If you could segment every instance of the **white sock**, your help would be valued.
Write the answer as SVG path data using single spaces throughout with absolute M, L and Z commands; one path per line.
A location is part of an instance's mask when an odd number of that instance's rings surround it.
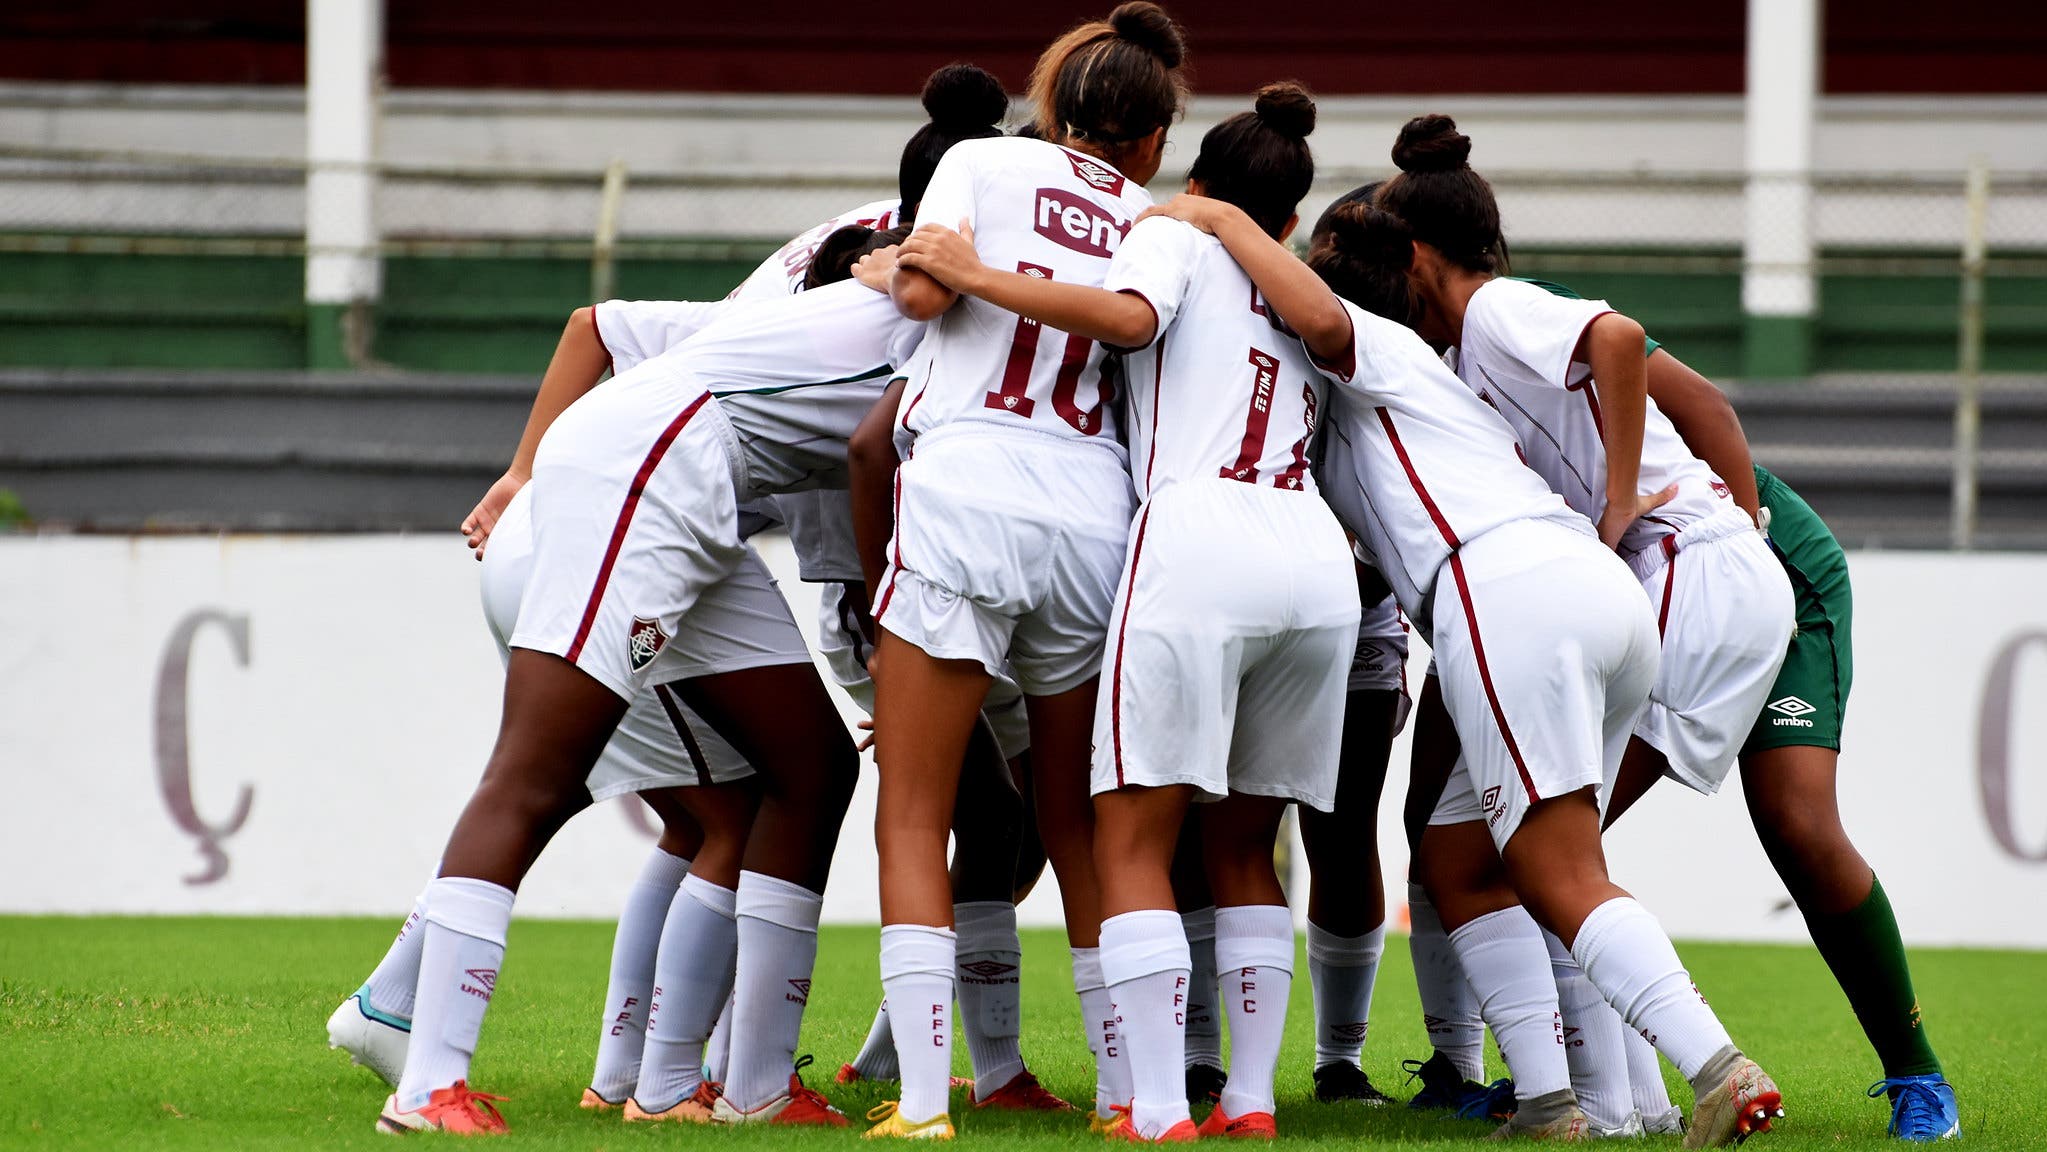
M 1186 1000 L 1191 964 L 1180 916 L 1173 910 L 1145 909 L 1105 919 L 1101 929 L 1101 964 L 1128 1057 L 1133 1089 L 1131 1122 L 1139 1135 L 1151 1140 L 1190 1116 L 1185 1089 L 1184 1035 Z
M 1619 897 L 1603 903 L 1586 916 L 1570 949 L 1588 977 L 1630 1026 L 1640 1031 L 1690 1081 L 1710 1058 L 1732 1042 L 1728 1033 L 1700 995 L 1659 923 L 1632 897 Z
M 1626 1039 L 1629 1029 L 1590 981 L 1558 937 L 1545 931 L 1544 936 L 1558 995 L 1566 1055 L 1573 1089 L 1581 1108 L 1594 1128 L 1612 1130 L 1625 1125 L 1634 1109 L 1628 1074 Z
M 1291 911 L 1284 905 L 1221 907 L 1216 912 L 1216 959 L 1221 987 L 1220 997 L 1228 1013 L 1232 1049 L 1227 1083 L 1217 1104 L 1230 1118 L 1275 1110 L 1274 1079 L 1284 1033 L 1295 957 Z
M 1383 923 L 1360 936 L 1344 937 L 1332 934 L 1310 921 L 1307 928 L 1307 953 L 1316 1023 L 1314 1068 L 1336 1063 L 1359 1064 L 1368 1032 L 1371 1003 L 1384 947 L 1385 927 Z
M 916 924 L 887 924 L 881 930 L 880 969 L 884 990 L 893 1010 L 888 1014 L 902 1079 L 899 1112 L 911 1122 L 921 1123 L 947 1113 L 952 1062 L 953 1006 L 957 939 L 952 930 Z
M 706 1040 L 731 999 L 737 945 L 736 892 L 694 875 L 685 878 L 673 899 L 661 935 L 646 1033 L 644 1057 L 632 1095 L 644 1111 L 663 1112 L 696 1092 L 702 1077 Z
M 1624 1037 L 1631 1092 L 1635 1110 L 1648 1122 L 1669 1114 L 1673 1107 L 1656 1050 L 1640 1032 L 1629 1027 L 1624 1029 Z
M 427 908 L 416 1009 L 407 1060 L 397 1095 L 401 1110 L 415 1111 L 427 1103 L 433 1091 L 467 1079 L 486 1010 L 501 968 L 514 899 L 512 890 L 478 879 L 451 877 L 430 881 L 426 893 Z
M 602 1098 L 617 1103 L 633 1092 L 639 1078 L 643 1045 L 647 1030 L 648 1008 L 655 983 L 656 957 L 664 925 L 691 862 L 656 847 L 628 893 L 616 928 L 605 1002 L 591 1086 Z
M 729 1060 L 733 1006 L 733 999 L 728 997 L 726 1004 L 722 1007 L 705 1048 L 702 1077 L 721 1085 L 724 1083 Z
M 1114 1005 L 1104 982 L 1099 948 L 1070 948 L 1074 983 L 1083 1018 L 1083 1028 L 1096 1068 L 1095 1114 L 1100 1120 L 1112 1119 L 1115 1106 L 1129 1107 L 1132 1097 L 1129 1063 L 1116 1030 Z
M 1479 999 L 1480 1015 L 1494 1036 L 1514 1081 L 1516 1098 L 1523 1101 L 1572 1086 L 1562 1045 L 1557 993 L 1541 931 L 1523 906 L 1516 905 L 1477 918 L 1451 933 L 1450 942 Z
M 379 1014 L 409 1021 L 414 1011 L 416 988 L 419 976 L 424 934 L 422 930 L 426 907 L 427 890 L 423 889 L 387 951 L 364 985 L 370 1008 Z
M 794 883 L 751 871 L 742 871 L 736 898 L 738 952 L 725 1097 L 736 1109 L 753 1112 L 787 1092 L 815 965 L 822 896 Z
M 862 1079 L 870 1081 L 899 1079 L 900 1068 L 896 1055 L 887 1002 L 885 996 L 878 1008 L 862 1047 L 851 1064 Z
M 956 987 L 962 1030 L 966 1040 L 975 1081 L 975 1099 L 985 1100 L 1011 1082 L 1024 1068 L 1019 1046 L 1021 948 L 1013 902 L 971 902 L 954 905 L 954 923 L 957 936 Z
M 1218 1002 L 1216 943 L 1216 908 L 1211 906 L 1182 914 L 1182 923 L 1189 945 L 1191 964 L 1187 995 L 1185 1057 L 1188 1068 L 1200 1065 L 1220 1068 L 1224 1065 L 1221 1052 L 1222 1014 Z
M 1410 882 L 1408 895 L 1411 924 L 1410 949 L 1425 1026 L 1435 1051 L 1449 1059 L 1467 1081 L 1484 1082 L 1484 1027 L 1479 1010 L 1479 1002 L 1437 913 L 1420 884 Z

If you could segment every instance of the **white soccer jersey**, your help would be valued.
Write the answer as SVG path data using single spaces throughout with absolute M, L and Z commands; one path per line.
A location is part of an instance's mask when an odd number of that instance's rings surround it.
M 800 290 L 818 248 L 826 237 L 843 227 L 858 225 L 884 230 L 898 225 L 899 200 L 889 199 L 868 203 L 829 219 L 794 237 L 764 261 L 728 295 L 728 299 L 755 299 L 792 294 Z
M 920 205 L 917 224 L 971 225 L 980 259 L 990 267 L 1089 286 L 1099 286 L 1134 219 L 1153 202 L 1143 188 L 1100 161 L 1044 141 L 1007 137 L 957 143 L 943 157 Z M 979 420 L 1103 443 L 1121 454 L 1113 365 L 1097 343 L 1045 327 L 979 299 L 964 298 L 930 326 L 930 353 L 908 385 L 904 425 L 913 436 L 955 421 Z
M 1439 569 L 1455 550 L 1493 528 L 1514 520 L 1557 518 L 1589 534 L 1592 528 L 1520 460 L 1511 429 L 1458 380 L 1412 329 L 1345 303 L 1353 328 L 1352 363 L 1323 366 L 1339 387 L 1331 394 L 1321 464 L 1323 495 L 1387 579 L 1402 609 L 1427 632 L 1433 633 L 1432 595 Z
M 917 344 L 924 325 L 903 318 L 886 296 L 852 280 L 794 295 L 738 304 L 713 324 L 662 357 L 709 389 L 737 435 L 742 477 L 741 499 L 810 489 L 847 487 L 847 440 Z
M 1103 287 L 1146 299 L 1159 319 L 1152 344 L 1123 358 L 1129 393 L 1131 472 L 1140 500 L 1176 481 L 1217 477 L 1284 489 L 1314 491 L 1309 471 L 1310 441 L 1327 386 L 1296 337 L 1278 326 L 1247 275 L 1218 240 L 1179 220 L 1157 216 L 1134 226 L 1111 264 Z
M 598 340 L 608 354 L 613 375 L 622 375 L 645 360 L 659 356 L 694 336 L 734 306 L 727 301 L 706 302 L 609 300 L 593 306 L 591 315 Z
M 1504 416 L 1519 441 L 1529 465 L 1576 511 L 1596 522 L 1605 507 L 1607 473 L 1600 407 L 1589 365 L 1572 358 L 1585 330 L 1598 317 L 1614 310 L 1604 301 L 1566 298 L 1524 281 L 1496 278 L 1481 286 L 1469 300 L 1454 364 L 1460 379 Z M 1628 528 L 1619 550 L 1623 555 L 1635 554 L 1690 525 L 1734 506 L 1726 483 L 1691 453 L 1670 422 L 1648 399 L 1640 467 L 1640 490 L 1653 493 L 1676 483 L 1677 497 Z

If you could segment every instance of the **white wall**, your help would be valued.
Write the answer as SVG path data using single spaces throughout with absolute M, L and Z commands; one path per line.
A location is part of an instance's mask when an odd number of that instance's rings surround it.
M 475 599 L 476 566 L 454 537 L 0 537 L 0 789 L 8 800 L 0 842 L 0 912 L 402 913 L 429 871 L 493 739 L 501 674 Z M 2047 602 L 2047 556 L 1856 554 L 1857 673 L 1839 795 L 1849 827 L 1880 873 L 1912 941 L 2047 947 L 2047 923 L 2025 911 L 2047 906 Z M 1610 838 L 1611 869 L 1683 938 L 1799 939 L 1804 929 L 1754 842 L 1738 793 L 1707 800 L 1675 789 L 1648 799 Z M 650 842 L 617 802 L 580 816 L 543 859 L 520 896 L 522 915 L 610 916 Z M 871 769 L 848 820 L 826 913 L 835 921 L 876 920 Z M 1397 819 L 1407 750 L 1400 742 L 1379 830 L 1398 910 L 1404 864 Z M 2008 728 L 1983 732 L 1987 680 L 1999 653 L 2027 634 L 2036 637 L 2011 663 Z M 2009 790 L 1998 816 L 2018 852 L 2000 845 L 1983 798 L 1983 766 L 2004 757 Z M 189 782 L 172 779 L 179 699 L 187 700 Z M 179 626 L 204 611 L 220 613 L 192 631 L 189 662 L 164 664 Z M 208 882 L 200 832 L 215 827 L 226 870 Z M 1048 883 L 1026 907 L 1027 920 L 1056 921 L 1057 901 Z M 807 628 L 815 595 L 792 579 L 784 584 Z M 785 543 L 771 538 L 764 549 L 779 572 L 792 572 Z M 179 667 L 190 669 L 186 694 L 164 691 Z M 247 820 L 228 827 L 246 788 Z

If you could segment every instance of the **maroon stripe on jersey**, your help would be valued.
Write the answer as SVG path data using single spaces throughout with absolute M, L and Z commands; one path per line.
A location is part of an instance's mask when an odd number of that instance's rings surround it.
M 1666 556 L 1665 581 L 1658 617 L 1659 639 L 1664 634 L 1671 603 L 1675 572 L 1675 559 L 1678 552 L 1674 537 L 1668 535 L 1662 539 L 1661 544 Z
M 1112 748 L 1115 761 L 1118 788 L 1125 786 L 1121 733 L 1121 690 L 1123 682 L 1123 661 L 1128 617 L 1135 590 L 1135 582 L 1150 508 L 1148 503 L 1139 521 L 1128 574 L 1122 615 L 1118 623 L 1116 656 L 1112 673 Z
M 1453 552 L 1448 561 L 1469 626 L 1474 655 L 1481 681 L 1498 728 L 1517 770 L 1531 805 L 1541 799 L 1519 750 L 1492 681 L 1471 596 L 1460 556 Z
M 607 360 L 607 370 L 612 371 L 616 375 L 615 361 L 606 344 L 602 335 L 601 326 L 598 321 L 598 312 L 599 304 L 593 304 L 589 310 L 593 335 L 599 348 L 604 352 Z
M 679 737 L 692 764 L 700 786 L 709 786 L 714 783 L 704 754 L 681 708 L 680 704 L 666 685 L 658 684 L 654 686 L 655 695 L 661 704 L 673 728 Z
M 1154 398 L 1152 412 L 1151 443 L 1148 450 L 1145 473 L 1145 491 L 1149 492 L 1155 463 L 1158 438 L 1158 428 L 1160 417 L 1160 396 L 1166 352 L 1166 333 L 1160 332 L 1157 337 L 1154 380 Z
M 1388 409 L 1381 405 L 1375 411 L 1411 484 L 1442 537 L 1453 551 L 1462 546 L 1421 480 L 1404 446 Z
M 651 448 L 631 482 L 582 618 L 565 657 L 571 663 L 576 662 L 593 626 L 619 553 L 646 484 L 677 436 L 711 397 L 707 392 L 698 396 L 664 429 Z
M 873 613 L 877 624 L 885 614 L 890 603 L 896 586 L 897 577 L 902 568 L 901 545 L 901 485 L 899 468 L 893 479 L 893 516 L 895 527 L 893 533 L 894 555 L 890 565 L 889 580 Z
M 1278 362 L 1272 355 L 1253 347 L 1248 350 L 1247 358 L 1254 371 L 1253 387 L 1249 404 L 1245 429 L 1236 461 L 1219 472 L 1220 477 L 1255 484 L 1258 478 L 1257 464 L 1264 454 L 1264 444 L 1277 388 Z

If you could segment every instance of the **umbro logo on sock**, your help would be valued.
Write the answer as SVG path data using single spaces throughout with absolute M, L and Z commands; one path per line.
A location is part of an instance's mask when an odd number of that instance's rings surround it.
M 497 977 L 497 969 L 470 969 L 465 971 L 464 981 L 460 986 L 461 991 L 487 1001 L 492 997 Z
M 785 998 L 790 1002 L 806 1005 L 812 981 L 807 979 L 791 979 L 786 982 L 796 991 L 792 994 L 785 994 Z
M 1329 1030 L 1332 1036 L 1338 1040 L 1347 1043 L 1361 1042 L 1365 1040 L 1368 1029 L 1368 1023 L 1361 1021 L 1330 1025 Z
M 959 971 L 966 974 L 965 983 L 995 985 L 1018 983 L 1018 965 L 992 960 L 983 960 L 959 965 Z
M 1766 708 L 1782 714 L 1771 718 L 1773 726 L 1792 726 L 1810 728 L 1814 726 L 1814 722 L 1804 717 L 1819 709 L 1796 696 L 1786 696 L 1768 704 Z

